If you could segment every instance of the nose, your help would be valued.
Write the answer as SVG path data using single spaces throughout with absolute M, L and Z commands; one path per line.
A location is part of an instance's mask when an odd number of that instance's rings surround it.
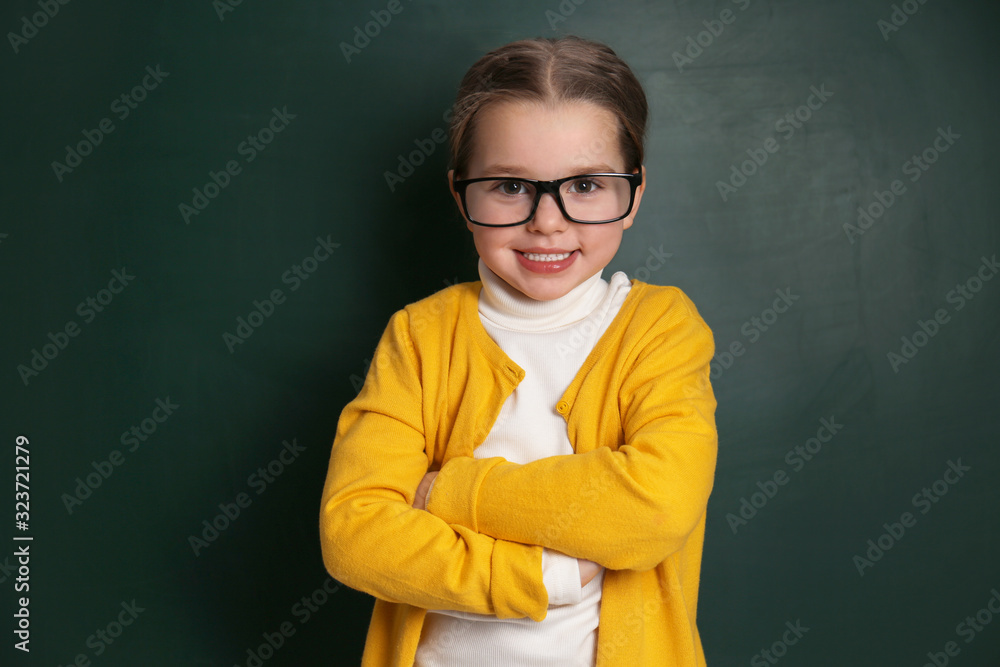
M 564 229 L 569 226 L 569 221 L 564 218 L 553 193 L 543 193 L 540 199 L 534 215 L 530 221 L 525 225 L 533 230 L 546 234 L 550 234 Z

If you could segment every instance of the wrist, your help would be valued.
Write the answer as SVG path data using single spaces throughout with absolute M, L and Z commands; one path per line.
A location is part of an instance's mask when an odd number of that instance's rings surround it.
M 450 524 L 461 525 L 480 533 L 476 518 L 477 499 L 484 478 L 492 468 L 506 460 L 501 457 L 494 457 L 483 459 L 462 456 L 451 459 L 443 465 L 434 480 L 435 492 L 433 498 L 428 494 L 426 510 Z

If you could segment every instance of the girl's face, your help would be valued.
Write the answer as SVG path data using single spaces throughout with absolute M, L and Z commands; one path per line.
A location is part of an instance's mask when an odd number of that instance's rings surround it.
M 573 102 L 548 105 L 533 103 L 502 102 L 487 107 L 478 116 L 469 171 L 463 178 L 505 176 L 547 180 L 588 173 L 606 172 L 625 173 L 615 116 L 607 110 L 588 102 Z M 618 250 L 624 229 L 630 227 L 637 212 L 646 179 L 636 191 L 633 209 L 624 220 L 603 224 L 580 224 L 565 219 L 552 195 L 543 194 L 533 218 L 523 225 L 512 227 L 484 227 L 467 222 L 480 257 L 489 268 L 511 286 L 532 299 L 546 301 L 561 297 L 607 266 Z M 569 255 L 557 261 L 532 261 L 527 255 Z M 461 201 L 452 187 L 452 192 L 461 211 Z

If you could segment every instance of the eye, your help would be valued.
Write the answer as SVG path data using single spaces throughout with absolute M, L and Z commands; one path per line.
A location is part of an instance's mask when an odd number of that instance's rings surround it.
M 576 194 L 591 194 L 604 187 L 597 179 L 591 178 L 582 178 L 569 182 L 569 192 Z
M 495 189 L 499 191 L 501 194 L 513 196 L 526 193 L 525 185 L 519 181 L 508 180 L 510 181 L 501 181 L 497 182 Z

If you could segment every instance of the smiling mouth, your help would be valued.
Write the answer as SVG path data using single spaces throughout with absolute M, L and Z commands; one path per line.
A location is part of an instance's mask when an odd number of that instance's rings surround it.
M 521 252 L 523 256 L 532 261 L 541 262 L 548 262 L 561 261 L 569 258 L 572 254 L 572 252 L 568 252 L 556 254 L 545 254 Z

